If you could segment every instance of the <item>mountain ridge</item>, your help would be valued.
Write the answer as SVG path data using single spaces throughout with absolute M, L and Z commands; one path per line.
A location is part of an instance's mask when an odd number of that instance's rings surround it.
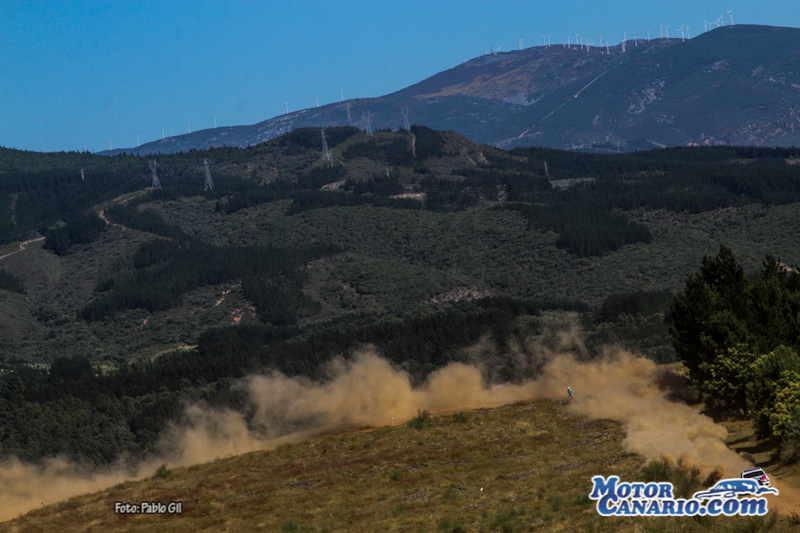
M 442 130 L 453 130 L 477 142 L 505 148 L 536 146 L 598 152 L 628 151 L 668 146 L 721 145 L 791 146 L 800 144 L 800 105 L 797 98 L 800 79 L 800 29 L 750 25 L 720 27 L 685 41 L 677 38 L 627 41 L 612 47 L 542 46 L 480 56 L 395 92 L 375 98 L 361 98 L 295 111 L 252 125 L 214 128 L 154 141 L 135 148 L 101 152 L 104 156 L 119 153 L 144 154 L 168 153 L 225 146 L 244 147 L 269 140 L 297 128 L 355 125 L 366 129 L 368 117 L 371 129 L 398 129 L 404 126 L 404 111 L 411 122 Z

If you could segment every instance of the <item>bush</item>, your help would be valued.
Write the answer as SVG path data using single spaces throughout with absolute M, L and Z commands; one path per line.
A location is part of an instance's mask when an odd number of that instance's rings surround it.
M 162 464 L 156 471 L 153 475 L 151 479 L 166 479 L 171 475 L 172 471 L 168 468 L 166 464 Z
M 418 416 L 409 421 L 408 424 L 410 427 L 419 429 L 427 426 L 431 425 L 432 421 L 429 410 L 418 410 Z
M 454 422 L 460 423 L 464 423 L 468 422 L 469 418 L 467 414 L 461 411 L 457 411 L 459 412 L 454 413 L 453 417 L 452 417 Z

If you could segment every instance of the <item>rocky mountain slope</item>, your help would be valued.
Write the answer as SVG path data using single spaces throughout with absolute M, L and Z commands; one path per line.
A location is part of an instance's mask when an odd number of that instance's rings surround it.
M 501 147 L 540 146 L 599 152 L 629 151 L 663 146 L 718 145 L 792 146 L 800 143 L 800 29 L 739 25 L 718 28 L 688 40 L 676 39 L 631 40 L 613 47 L 542 46 L 480 56 L 395 93 L 376 98 L 356 99 L 293 112 L 252 125 L 210 129 L 164 139 L 137 147 L 108 153 L 168 153 L 221 146 L 248 146 L 271 139 L 298 127 L 348 125 L 376 129 L 398 129 L 405 125 L 404 111 L 411 122 L 442 130 L 454 130 L 476 141 Z

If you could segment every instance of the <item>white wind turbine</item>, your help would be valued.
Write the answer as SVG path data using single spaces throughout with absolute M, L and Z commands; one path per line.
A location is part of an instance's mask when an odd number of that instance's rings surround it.
M 684 36 L 684 26 L 681 26 L 678 30 L 681 34 L 682 42 L 685 41 Z
M 731 26 L 734 25 L 733 20 L 732 14 L 732 10 L 728 10 L 727 13 L 729 14 L 731 23 Z

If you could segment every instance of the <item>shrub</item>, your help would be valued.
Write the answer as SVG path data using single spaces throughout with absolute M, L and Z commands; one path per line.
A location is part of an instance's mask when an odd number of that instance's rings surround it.
M 431 418 L 429 410 L 419 410 L 417 416 L 409 421 L 408 424 L 410 427 L 419 429 L 427 426 L 431 424 Z
M 159 467 L 153 475 L 151 479 L 167 479 L 171 474 L 172 472 L 165 463 Z

